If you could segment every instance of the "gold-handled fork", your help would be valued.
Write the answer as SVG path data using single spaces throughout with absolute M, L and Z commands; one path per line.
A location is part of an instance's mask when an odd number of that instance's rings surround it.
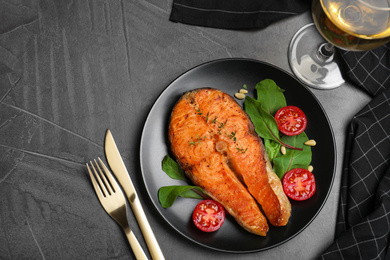
M 91 160 L 91 169 L 88 164 L 86 164 L 92 182 L 95 190 L 100 202 L 105 210 L 124 230 L 131 247 L 137 259 L 138 260 L 147 258 L 143 250 L 134 234 L 130 228 L 128 224 L 127 217 L 127 208 L 126 204 L 125 197 L 121 189 L 111 173 L 100 158 L 98 159 L 103 169 L 103 172 L 95 159 L 95 167 Z

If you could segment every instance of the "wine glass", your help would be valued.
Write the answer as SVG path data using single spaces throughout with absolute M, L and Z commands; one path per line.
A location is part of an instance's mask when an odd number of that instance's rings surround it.
M 291 69 L 298 79 L 310 87 L 318 89 L 332 89 L 340 86 L 345 82 L 342 75 L 338 60 L 338 54 L 335 50 L 335 47 L 345 50 L 354 51 L 362 51 L 376 48 L 390 41 L 390 0 L 312 0 L 312 15 L 314 22 L 303 27 L 295 34 L 290 43 L 289 50 L 289 61 Z

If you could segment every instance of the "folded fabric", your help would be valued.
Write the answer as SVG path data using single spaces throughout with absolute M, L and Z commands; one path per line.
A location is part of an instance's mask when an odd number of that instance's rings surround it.
M 310 6 L 310 0 L 279 0 L 265 1 L 243 0 L 226 0 L 222 1 L 210 0 L 174 0 L 170 17 L 170 21 L 200 26 L 228 29 L 240 29 L 263 28 L 274 22 L 303 12 L 308 10 Z
M 335 239 L 334 243 L 321 255 L 321 259 L 386 259 L 390 258 L 388 251 L 390 235 L 390 101 L 390 43 L 379 48 L 364 52 L 340 51 L 345 64 L 347 79 L 373 96 L 373 100 L 357 114 L 353 117 L 347 138 L 340 192 L 340 200 L 338 212 Z
M 347 140 L 344 167 L 342 178 L 335 242 L 322 254 L 321 259 L 389 259 L 390 255 L 388 252 L 390 228 L 390 105 L 390 88 L 376 95 L 370 103 L 353 118 Z
M 350 81 L 363 89 L 373 96 L 374 96 L 381 91 L 390 88 L 390 43 L 370 51 L 360 52 L 344 51 L 340 50 L 341 56 L 345 62 L 346 75 Z

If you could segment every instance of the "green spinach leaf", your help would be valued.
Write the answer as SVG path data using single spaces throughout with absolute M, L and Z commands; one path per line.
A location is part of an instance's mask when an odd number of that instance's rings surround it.
M 159 200 L 162 207 L 165 208 L 172 206 L 178 196 L 186 198 L 190 198 L 203 199 L 205 198 L 203 191 L 200 187 L 196 186 L 185 185 L 181 185 L 179 186 L 165 186 L 160 188 L 158 194 Z
M 282 141 L 292 146 L 298 147 L 302 148 L 302 151 L 295 150 L 291 149 L 287 149 L 286 155 L 282 155 L 279 151 L 279 153 L 273 160 L 273 168 L 276 174 L 281 178 L 283 177 L 285 173 L 292 169 L 297 168 L 306 168 L 311 164 L 312 154 L 311 147 L 304 144 L 308 139 L 307 135 L 304 132 L 300 134 L 295 136 L 283 136 Z
M 256 84 L 257 96 L 257 100 L 246 96 L 245 103 L 245 110 L 251 119 L 255 126 L 255 130 L 262 139 L 263 137 L 264 145 L 275 172 L 280 178 L 288 171 L 294 168 L 307 168 L 311 162 L 311 147 L 303 144 L 308 139 L 305 133 L 297 136 L 291 136 L 281 135 L 273 115 L 281 108 L 287 105 L 283 92 L 285 91 L 279 87 L 273 80 L 266 79 Z M 282 155 L 280 149 L 283 144 L 287 149 L 286 154 Z
M 253 123 L 255 127 L 255 131 L 258 133 L 261 138 L 273 140 L 280 143 L 279 136 L 279 131 L 277 123 L 274 117 L 265 111 L 262 106 L 260 102 L 251 97 L 247 96 L 244 103 L 246 113 L 248 114 Z
M 203 191 L 200 187 L 196 186 L 186 185 L 173 185 L 171 186 L 166 186 L 159 189 L 158 195 L 160 203 L 162 207 L 167 208 L 172 206 L 178 196 L 185 198 L 189 198 L 204 199 L 208 197 Z M 188 181 L 183 171 L 176 161 L 172 159 L 169 155 L 166 155 L 162 162 L 162 168 L 165 173 L 172 178 L 177 180 L 181 180 Z
M 284 90 L 279 87 L 273 80 L 269 79 L 265 79 L 256 84 L 257 95 L 257 99 L 261 104 L 261 105 L 265 111 L 266 110 L 268 114 L 273 115 L 281 108 L 287 106 L 286 101 L 286 100 L 283 94 Z
M 162 168 L 165 173 L 173 179 L 180 180 L 187 180 L 183 171 L 179 165 L 168 155 L 166 155 L 163 160 L 162 163 Z
M 264 146 L 268 155 L 269 159 L 270 159 L 271 163 L 273 163 L 273 159 L 277 156 L 279 155 L 281 146 L 283 146 L 279 143 L 268 139 L 264 139 Z
M 265 111 L 262 106 L 260 102 L 251 97 L 247 96 L 244 103 L 246 113 L 248 114 L 255 127 L 255 131 L 261 138 L 266 139 L 272 140 L 281 144 L 288 148 L 293 149 L 301 150 L 303 148 L 298 148 L 285 143 L 280 139 L 280 134 L 277 123 L 274 117 Z

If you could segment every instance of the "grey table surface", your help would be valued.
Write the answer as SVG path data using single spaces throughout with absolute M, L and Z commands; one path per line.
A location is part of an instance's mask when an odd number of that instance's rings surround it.
M 202 247 L 181 236 L 164 221 L 150 202 L 141 175 L 139 157 L 140 141 L 143 125 L 154 102 L 171 81 L 193 67 L 212 60 L 235 57 L 255 59 L 270 63 L 290 72 L 287 56 L 288 43 L 298 29 L 312 21 L 309 12 L 276 23 L 262 30 L 233 31 L 191 26 L 169 22 L 172 0 L 72 1 L 20 1 L 0 1 L 0 259 L 135 259 L 121 229 L 106 213 L 99 203 L 88 178 L 85 163 L 94 157 L 104 157 L 104 134 L 108 128 L 112 130 L 129 171 L 139 193 L 148 218 L 159 242 L 166 259 L 315 259 L 332 242 L 334 234 L 345 140 L 349 121 L 371 98 L 348 82 L 338 89 L 325 91 L 311 90 L 325 109 L 334 131 L 337 149 L 337 168 L 335 181 L 328 200 L 316 219 L 302 232 L 293 239 L 275 248 L 261 252 L 242 254 L 224 253 Z M 129 220 L 142 246 L 147 249 L 134 218 L 131 214 Z

